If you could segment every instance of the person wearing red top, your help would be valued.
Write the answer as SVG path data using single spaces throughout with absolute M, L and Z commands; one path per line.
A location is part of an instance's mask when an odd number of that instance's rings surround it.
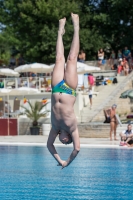
M 123 65 L 122 67 L 123 62 L 122 64 L 122 58 L 120 58 L 118 62 L 117 73 L 120 74 L 123 70 Z
M 126 76 L 129 74 L 129 66 L 127 61 L 126 58 L 123 58 L 122 62 L 121 62 L 123 69 L 125 77 Z
M 95 82 L 95 76 L 94 78 L 93 74 L 89 74 L 88 77 L 89 84 L 90 86 L 94 86 Z

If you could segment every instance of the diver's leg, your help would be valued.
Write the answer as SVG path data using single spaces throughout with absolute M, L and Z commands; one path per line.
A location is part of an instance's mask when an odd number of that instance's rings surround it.
M 63 80 L 64 76 L 64 68 L 65 64 L 64 49 L 62 38 L 63 35 L 65 31 L 64 26 L 65 26 L 66 18 L 62 18 L 64 19 L 59 20 L 59 27 L 57 40 L 56 47 L 56 60 L 52 76 L 52 87 L 56 85 L 61 81 Z
M 71 13 L 72 20 L 74 28 L 74 32 L 73 39 L 70 50 L 67 60 L 66 71 L 65 69 L 65 74 L 64 78 L 66 82 L 71 88 L 76 89 L 78 81 L 77 70 L 77 59 L 79 51 L 79 16 L 76 14 Z

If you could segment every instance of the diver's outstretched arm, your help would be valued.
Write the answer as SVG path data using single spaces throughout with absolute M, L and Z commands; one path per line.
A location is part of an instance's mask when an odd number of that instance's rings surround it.
M 72 133 L 73 145 L 74 148 L 70 156 L 67 161 L 61 161 L 63 162 L 62 165 L 62 169 L 70 164 L 75 158 L 79 152 L 80 150 L 80 141 L 78 131 L 78 129 L 77 129 Z
M 55 130 L 51 128 L 51 129 L 47 143 L 47 147 L 49 151 L 58 163 L 60 165 L 62 165 L 63 162 L 57 152 L 53 144 L 54 144 L 54 142 L 58 134 L 58 131 L 55 131 Z

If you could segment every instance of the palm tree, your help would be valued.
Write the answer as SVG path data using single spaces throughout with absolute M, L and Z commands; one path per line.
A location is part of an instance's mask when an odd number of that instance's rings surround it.
M 43 105 L 40 105 L 40 102 L 37 102 L 37 100 L 33 106 L 29 101 L 27 103 L 29 104 L 29 108 L 27 108 L 23 106 L 21 106 L 24 110 L 23 114 L 22 112 L 21 115 L 24 114 L 29 118 L 33 121 L 32 122 L 33 126 L 38 126 L 38 120 L 42 117 L 46 117 L 48 112 L 47 110 L 43 111 L 43 108 L 46 107 L 47 103 L 47 99 L 46 98 L 45 103 L 43 100 Z

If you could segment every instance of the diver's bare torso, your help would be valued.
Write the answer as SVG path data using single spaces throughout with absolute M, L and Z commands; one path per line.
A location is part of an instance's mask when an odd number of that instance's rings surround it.
M 77 127 L 77 122 L 73 107 L 76 99 L 74 96 L 68 94 L 60 93 L 54 93 L 53 95 L 52 93 L 51 102 L 52 100 L 51 118 L 52 128 L 56 130 L 56 131 L 63 130 L 64 130 L 70 134 L 72 134 L 72 132 L 74 132 Z

